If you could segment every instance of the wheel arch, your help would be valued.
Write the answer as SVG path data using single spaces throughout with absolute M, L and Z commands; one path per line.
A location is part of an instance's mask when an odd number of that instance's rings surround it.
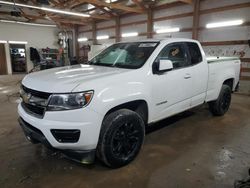
M 149 112 L 148 105 L 146 101 L 142 99 L 138 99 L 140 100 L 136 100 L 123 103 L 116 106 L 115 106 L 106 112 L 105 117 L 109 114 L 115 111 L 122 109 L 128 109 L 133 111 L 139 114 L 140 116 L 143 120 L 146 125 L 148 122 L 148 118 Z
M 225 80 L 222 85 L 228 85 L 231 89 L 232 92 L 234 89 L 234 78 L 229 78 Z

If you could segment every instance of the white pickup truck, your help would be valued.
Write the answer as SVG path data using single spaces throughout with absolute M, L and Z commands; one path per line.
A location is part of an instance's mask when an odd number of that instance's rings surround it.
M 47 146 L 61 151 L 75 160 L 85 163 L 93 162 L 95 155 L 108 166 L 114 168 L 124 166 L 133 160 L 139 152 L 145 138 L 145 127 L 163 119 L 207 102 L 213 115 L 223 115 L 229 109 L 231 98 L 231 92 L 235 91 L 239 83 L 240 63 L 239 58 L 206 58 L 203 49 L 198 41 L 187 39 L 149 40 L 133 42 L 122 42 L 114 44 L 107 48 L 90 60 L 88 64 L 82 64 L 51 69 L 29 74 L 23 79 L 20 93 L 22 100 L 18 107 L 19 122 L 28 140 L 34 143 L 42 143 Z

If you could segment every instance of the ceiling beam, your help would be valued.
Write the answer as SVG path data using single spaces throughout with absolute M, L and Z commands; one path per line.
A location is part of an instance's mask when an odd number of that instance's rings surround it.
M 96 24 L 95 22 L 92 22 L 92 33 L 93 45 L 96 45 L 97 43 L 97 38 L 96 40 L 97 35 Z
M 28 17 L 28 18 L 33 20 L 38 19 L 47 20 L 47 19 L 43 17 L 45 16 L 40 16 L 30 15 L 25 13 L 25 18 Z M 11 13 L 6 11 L 0 11 L 0 15 L 7 15 L 11 16 Z M 22 15 L 24 14 L 23 12 Z
M 61 23 L 68 23 L 76 25 L 87 25 L 87 22 L 83 22 L 79 20 L 80 21 L 72 20 L 67 20 L 60 18 L 53 18 L 53 20 L 54 20 Z
M 91 14 L 90 17 L 86 17 L 86 21 L 87 20 L 91 21 L 89 19 L 93 18 L 103 20 L 110 20 L 111 17 L 109 16 L 101 15 Z M 32 4 L 35 6 L 41 7 L 40 6 L 36 1 L 37 0 L 31 0 Z M 39 10 L 33 9 L 36 10 L 38 12 L 44 12 L 45 16 L 46 14 L 47 16 L 48 12 L 43 10 Z M 27 2 L 23 0 L 19 0 L 18 2 L 23 2 L 21 3 Z M 58 13 L 49 13 L 52 15 L 56 15 Z M 75 17 L 74 15 L 66 15 L 68 16 Z M 62 8 L 58 9 L 63 11 L 65 9 L 60 9 Z M 23 9 L 27 8 L 25 7 L 21 8 Z M 53 8 L 57 8 L 59 7 L 55 7 Z
M 121 31 L 120 22 L 120 18 L 118 15 L 115 20 L 115 40 L 116 42 L 120 42 L 121 38 Z
M 111 17 L 118 16 L 116 13 L 112 13 L 112 11 L 109 11 L 105 9 L 106 8 L 98 5 L 96 5 L 90 4 L 92 5 L 99 9 L 103 12 L 107 14 Z
M 48 1 L 54 5 L 54 6 L 61 7 L 62 9 L 63 5 L 60 3 L 59 3 L 55 0 L 50 0 Z M 34 2 L 34 0 L 31 1 Z
M 30 21 L 31 20 L 36 20 L 32 18 L 31 18 L 20 8 L 19 10 L 21 11 L 21 15 L 25 18 Z
M 38 12 L 40 16 L 44 16 L 45 17 L 47 15 L 51 21 L 52 21 L 57 24 L 59 23 L 60 24 L 64 23 L 65 24 L 81 25 L 86 25 L 88 21 L 87 18 L 83 19 L 78 19 L 74 20 L 70 19 L 70 20 L 56 16 L 55 15 L 57 14 L 50 13 L 43 11 L 38 11 Z M 32 2 L 34 5 L 38 5 L 35 0 L 32 0 Z M 55 3 L 58 3 L 54 0 L 52 1 Z M 62 7 L 61 5 L 60 7 Z
M 153 13 L 152 9 L 148 9 L 147 14 L 147 38 L 153 38 Z
M 198 40 L 199 25 L 200 15 L 200 0 L 194 0 L 194 6 L 193 23 L 192 38 Z
M 107 7 L 111 9 L 116 9 L 125 11 L 130 12 L 143 13 L 144 11 L 143 9 L 139 8 L 135 8 L 123 5 L 124 4 L 118 3 L 107 3 L 103 1 L 97 0 L 76 0 L 74 6 L 78 6 L 78 4 L 87 3 L 103 7 Z

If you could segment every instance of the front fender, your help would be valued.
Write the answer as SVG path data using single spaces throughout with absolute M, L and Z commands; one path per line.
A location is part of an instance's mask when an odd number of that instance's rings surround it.
M 98 113 L 102 114 L 104 116 L 111 109 L 119 105 L 129 102 L 137 100 L 143 100 L 147 102 L 148 106 L 149 114 L 151 114 L 150 111 L 150 102 L 148 105 L 149 97 L 149 90 L 145 84 L 141 82 L 135 82 L 131 81 L 131 82 L 122 83 L 118 84 L 113 84 L 101 89 L 95 93 L 91 103 L 90 108 Z

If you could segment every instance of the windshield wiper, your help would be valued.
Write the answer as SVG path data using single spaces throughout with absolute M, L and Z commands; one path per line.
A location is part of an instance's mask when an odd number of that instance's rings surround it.
M 111 67 L 124 68 L 131 69 L 135 69 L 136 67 L 129 65 L 127 65 L 123 63 L 118 63 L 110 64 L 100 63 L 100 61 L 99 61 L 95 63 L 91 61 L 88 61 L 88 64 L 91 65 L 102 66 Z

